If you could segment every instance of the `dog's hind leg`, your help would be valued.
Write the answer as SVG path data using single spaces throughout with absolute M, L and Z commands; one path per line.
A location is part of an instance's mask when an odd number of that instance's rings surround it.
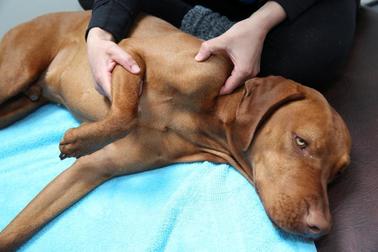
M 7 100 L 26 90 L 28 86 L 35 82 L 44 70 L 46 69 L 52 58 L 53 42 L 46 38 L 47 34 L 42 31 L 43 27 L 38 26 L 35 22 L 29 22 L 16 27 L 5 34 L 0 43 L 0 104 L 3 104 Z M 45 46 L 51 44 L 51 46 Z
M 192 146 L 187 144 L 183 139 L 173 133 L 162 134 L 161 132 L 146 128 L 140 128 L 132 130 L 128 136 L 108 145 L 102 149 L 87 156 L 78 159 L 73 165 L 58 176 L 26 206 L 6 228 L 0 232 L 0 251 L 14 251 L 23 243 L 42 227 L 62 212 L 95 188 L 112 177 L 145 171 L 165 165 L 187 154 L 191 154 L 194 150 Z
M 132 53 L 134 58 L 137 62 L 141 69 L 141 72 L 137 75 L 130 73 L 122 67 L 118 66 L 114 69 L 112 77 L 112 101 L 109 113 L 107 115 L 103 120 L 95 122 L 85 123 L 78 127 L 68 130 L 65 134 L 60 144 L 61 155 L 61 159 L 68 157 L 80 157 L 91 153 L 116 140 L 126 135 L 135 124 L 137 119 L 137 110 L 140 92 L 145 69 L 144 62 L 136 53 Z
M 38 90 L 34 90 L 40 88 L 36 86 L 31 87 L 32 90 L 26 95 L 22 93 L 15 96 L 11 98 L 4 103 L 0 105 L 0 129 L 4 128 L 10 125 L 20 119 L 21 119 L 41 106 L 47 102 L 46 98 L 41 97 Z

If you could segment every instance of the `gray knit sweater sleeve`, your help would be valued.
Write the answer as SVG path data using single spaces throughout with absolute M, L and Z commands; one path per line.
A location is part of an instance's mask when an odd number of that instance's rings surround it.
M 228 18 L 199 5 L 197 5 L 186 13 L 182 21 L 180 29 L 183 31 L 200 38 L 206 40 L 216 37 L 222 34 L 228 30 L 234 23 L 228 19 Z

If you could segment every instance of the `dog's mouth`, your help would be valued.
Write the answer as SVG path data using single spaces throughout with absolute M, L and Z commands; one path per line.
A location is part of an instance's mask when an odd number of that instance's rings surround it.
M 287 195 L 282 194 L 276 201 L 274 205 L 266 209 L 269 216 L 273 223 L 278 227 L 284 231 L 288 233 L 303 237 L 303 238 L 308 239 L 315 240 L 329 233 L 331 227 L 331 223 L 330 218 L 323 214 L 322 211 L 318 210 L 311 204 L 307 200 L 303 200 L 299 201 L 295 204 L 292 198 Z

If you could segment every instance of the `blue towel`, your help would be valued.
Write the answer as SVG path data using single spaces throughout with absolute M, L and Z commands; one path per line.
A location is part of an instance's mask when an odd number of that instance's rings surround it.
M 316 251 L 313 243 L 284 233 L 275 227 L 268 218 L 254 189 L 235 169 L 225 164 L 216 165 L 209 162 L 193 163 L 174 165 L 152 171 L 116 178 L 102 185 L 50 223 L 21 248 L 21 251 L 63 251 L 130 251 L 134 252 L 157 251 Z M 74 159 L 59 160 L 58 144 L 66 129 L 77 126 L 78 122 L 72 117 L 68 111 L 55 105 L 46 105 L 26 118 L 6 129 L 0 131 L 0 229 L 4 228 L 16 215 L 43 187 L 72 163 Z

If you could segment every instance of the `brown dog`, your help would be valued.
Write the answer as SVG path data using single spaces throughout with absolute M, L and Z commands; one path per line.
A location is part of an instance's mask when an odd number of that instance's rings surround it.
M 172 163 L 206 160 L 217 162 L 226 162 L 237 168 L 257 189 L 268 214 L 277 225 L 287 231 L 316 238 L 330 230 L 330 217 L 327 194 L 327 183 L 348 165 L 351 142 L 347 128 L 341 118 L 330 106 L 322 95 L 316 91 L 280 77 L 255 78 L 248 81 L 233 94 L 219 97 L 218 93 L 232 67 L 231 63 L 221 55 L 211 57 L 207 62 L 198 63 L 193 59 L 202 41 L 180 31 L 163 21 L 149 16 L 139 19 L 129 39 L 124 40 L 119 44 L 131 54 L 142 68 L 141 75 L 132 75 L 118 65 L 113 72 L 112 95 L 113 99 L 111 104 L 94 90 L 88 64 L 83 34 L 89 18 L 89 12 L 53 14 L 41 17 L 13 29 L 4 37 L 0 45 L 0 126 L 5 127 L 48 101 L 64 104 L 69 109 L 80 119 L 87 122 L 77 128 L 67 131 L 60 145 L 61 157 L 82 157 L 53 181 L 0 233 L 0 251 L 14 250 L 48 222 L 100 184 L 116 176 L 144 171 Z M 141 81 L 144 90 L 139 97 Z

